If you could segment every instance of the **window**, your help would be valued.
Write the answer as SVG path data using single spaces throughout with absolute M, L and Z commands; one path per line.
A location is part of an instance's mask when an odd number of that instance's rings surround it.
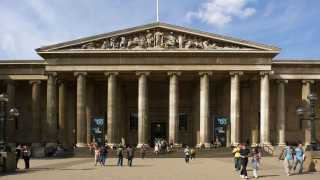
M 186 131 L 188 128 L 188 120 L 187 113 L 180 113 L 179 116 L 179 130 L 181 130 Z
M 130 128 L 131 130 L 135 130 L 138 129 L 138 114 L 133 112 L 131 112 L 130 115 L 129 119 L 130 123 Z

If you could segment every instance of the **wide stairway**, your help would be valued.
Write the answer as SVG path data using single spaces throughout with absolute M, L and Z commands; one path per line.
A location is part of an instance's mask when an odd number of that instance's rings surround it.
M 231 148 L 223 147 L 219 148 L 205 149 L 200 150 L 198 148 L 196 151 L 196 158 L 215 158 L 232 157 L 233 155 L 231 152 Z M 183 158 L 184 156 L 184 149 L 182 148 L 176 148 L 169 152 L 163 152 L 159 153 L 158 158 Z M 93 154 L 86 148 L 76 148 L 73 154 L 74 157 L 93 157 Z M 153 149 L 150 148 L 146 150 L 146 153 L 145 158 L 156 158 L 155 154 L 153 150 Z M 117 157 L 116 152 L 116 150 L 109 150 L 108 153 L 108 158 Z M 140 157 L 140 151 L 139 149 L 135 149 L 135 157 L 138 158 Z M 126 151 L 124 151 L 124 157 L 126 157 Z

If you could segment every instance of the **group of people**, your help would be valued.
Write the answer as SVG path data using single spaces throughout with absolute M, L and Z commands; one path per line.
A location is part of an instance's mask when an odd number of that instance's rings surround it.
M 261 155 L 261 150 L 259 146 L 257 146 L 253 147 L 251 151 L 250 150 L 245 144 L 239 144 L 233 148 L 232 152 L 234 155 L 234 163 L 235 169 L 236 171 L 240 171 L 240 177 L 243 178 L 247 179 L 248 178 L 247 167 L 249 159 L 249 155 L 250 156 L 252 157 L 251 161 L 253 172 L 253 174 L 254 178 L 258 178 L 258 170 L 260 165 Z
M 165 139 L 159 138 L 155 138 L 154 143 L 154 152 L 156 157 L 159 156 L 160 153 L 167 152 L 171 152 L 173 149 L 173 142 L 168 143 Z
M 185 161 L 188 165 L 190 159 L 193 160 L 191 159 L 195 159 L 196 152 L 194 148 L 189 148 L 189 146 L 185 146 L 184 153 L 185 157 Z
M 90 150 L 93 154 L 94 152 L 94 164 L 96 167 L 99 163 L 102 166 L 106 166 L 106 161 L 110 147 L 106 145 L 104 146 L 99 146 L 95 144 L 91 144 L 89 147 Z M 117 145 L 119 146 L 115 146 L 111 148 L 116 150 L 116 154 L 118 159 L 117 164 L 119 166 L 123 166 L 123 161 L 125 152 L 128 160 L 128 166 L 132 166 L 132 164 L 134 156 L 134 151 L 133 147 L 129 145 L 125 148 L 125 146 L 121 144 Z
M 18 163 L 20 158 L 24 159 L 25 169 L 29 169 L 30 168 L 30 164 L 31 152 L 30 147 L 26 145 L 19 145 L 19 143 L 16 147 L 16 167 L 18 170 Z
M 285 171 L 289 177 L 293 171 L 294 172 L 295 172 L 298 166 L 298 172 L 300 175 L 303 171 L 303 163 L 306 157 L 304 151 L 303 146 L 300 142 L 296 148 L 294 148 L 287 143 L 286 147 L 284 149 L 280 155 L 279 158 L 284 160 L 283 164 L 284 164 Z

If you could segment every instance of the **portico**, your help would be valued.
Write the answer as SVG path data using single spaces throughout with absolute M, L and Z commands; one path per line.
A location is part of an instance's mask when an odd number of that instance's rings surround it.
M 211 147 L 217 137 L 224 145 L 235 145 L 240 143 L 261 144 L 266 146 L 283 145 L 287 141 L 295 141 L 296 134 L 305 143 L 309 142 L 309 127 L 306 125 L 300 130 L 294 108 L 313 90 L 319 89 L 320 63 L 309 62 L 313 67 L 297 62 L 284 62 L 272 60 L 279 53 L 279 49 L 275 47 L 198 31 L 161 23 L 147 25 L 39 48 L 36 52 L 44 58 L 45 62 L 13 63 L 15 62 L 0 63 L 0 67 L 5 71 L 0 75 L 2 91 L 6 91 L 20 108 L 23 118 L 8 124 L 8 140 L 15 144 L 19 142 L 55 144 L 59 142 L 68 147 L 74 146 L 84 147 L 93 140 L 90 129 L 93 118 L 105 118 L 106 125 L 104 130 L 106 141 L 109 145 L 119 144 L 123 138 L 126 143 L 139 147 L 143 145 L 152 145 L 154 137 L 161 136 L 178 147 L 184 145 Z M 217 124 L 217 118 L 226 120 L 227 124 Z M 33 133 L 27 136 L 26 129 L 31 126 Z M 27 92 L 32 100 L 28 100 Z M 28 106 L 32 107 L 29 114 Z M 16 71 L 10 71 L 13 66 Z

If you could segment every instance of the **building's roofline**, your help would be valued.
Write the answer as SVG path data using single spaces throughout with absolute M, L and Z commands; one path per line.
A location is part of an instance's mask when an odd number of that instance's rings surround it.
M 40 47 L 35 50 L 39 53 L 44 52 L 62 47 L 70 46 L 82 43 L 86 43 L 86 42 L 99 40 L 104 38 L 113 36 L 118 35 L 132 33 L 132 32 L 144 30 L 157 27 L 168 28 L 179 31 L 191 33 L 218 39 L 232 43 L 236 43 L 254 47 L 266 50 L 275 51 L 280 51 L 280 48 L 273 46 L 268 45 L 254 42 L 232 37 L 221 35 L 216 34 L 193 29 L 165 23 L 157 22 L 144 25 L 129 28 L 101 34 L 87 37 L 81 38 L 74 40 L 64 42 L 46 46 Z
M 316 64 L 314 65 L 320 64 L 320 59 L 296 59 L 293 58 L 289 59 L 274 59 L 272 62 L 272 64 L 280 64 L 295 65 L 295 64 L 297 65 L 301 65 L 306 64 L 304 65 Z
M 24 65 L 43 65 L 48 63 L 44 60 L 0 60 L 0 65 L 21 65 L 19 64 Z

